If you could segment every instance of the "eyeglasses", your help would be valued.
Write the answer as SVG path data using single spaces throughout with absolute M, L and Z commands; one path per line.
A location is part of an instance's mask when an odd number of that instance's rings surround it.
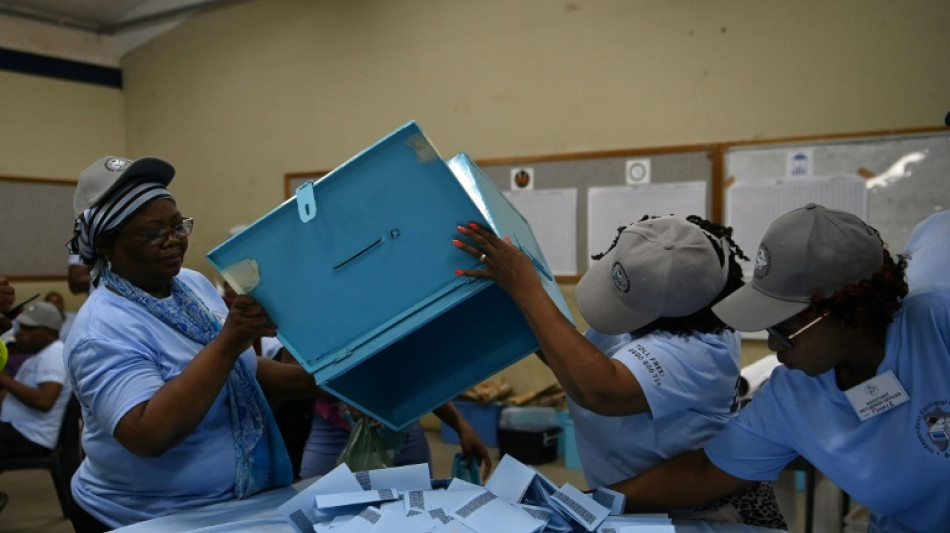
M 171 228 L 166 227 L 153 229 L 141 232 L 118 230 L 122 233 L 126 233 L 143 237 L 149 246 L 160 246 L 165 243 L 169 236 L 172 232 L 178 239 L 183 239 L 189 236 L 193 229 L 194 223 L 194 218 L 186 218 Z
M 830 314 L 827 312 L 811 321 L 794 332 L 790 334 L 786 334 L 775 327 L 766 328 L 767 332 L 774 337 L 787 348 L 791 348 L 794 346 L 793 339 L 815 325 L 823 319 L 827 317 Z

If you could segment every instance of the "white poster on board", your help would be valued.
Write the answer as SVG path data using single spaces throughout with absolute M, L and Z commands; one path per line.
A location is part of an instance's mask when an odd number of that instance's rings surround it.
M 746 256 L 753 258 L 763 235 L 771 223 L 781 215 L 812 202 L 830 208 L 851 212 L 867 220 L 867 190 L 864 179 L 858 176 L 840 176 L 836 177 L 819 177 L 739 182 L 727 189 L 725 211 L 726 225 L 733 227 L 733 237 Z M 740 260 L 745 276 L 751 276 L 753 263 Z
M 814 150 L 809 148 L 790 151 L 786 153 L 786 177 L 809 177 L 814 175 Z
M 682 217 L 696 215 L 707 218 L 706 207 L 707 183 L 702 181 L 635 186 L 592 187 L 588 189 L 588 266 L 594 263 L 590 255 L 603 253 L 608 249 L 617 234 L 617 230 L 641 219 L 644 215 L 657 216 L 665 216 L 674 215 Z
M 577 274 L 576 245 L 577 225 L 577 190 L 572 188 L 523 191 L 507 191 L 503 193 L 527 220 L 546 260 L 554 276 L 572 276 Z

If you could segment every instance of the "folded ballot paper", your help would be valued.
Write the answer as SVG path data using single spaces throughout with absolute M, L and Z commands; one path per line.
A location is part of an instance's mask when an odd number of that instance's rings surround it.
M 324 388 L 394 429 L 402 429 L 436 407 L 539 348 L 525 320 L 508 296 L 491 281 L 457 276 L 454 270 L 480 268 L 480 262 L 450 244 L 460 237 L 455 228 L 472 220 L 510 239 L 530 256 L 546 291 L 570 321 L 570 313 L 528 223 L 480 169 L 463 153 L 445 163 L 416 123 L 409 122 L 314 183 L 308 182 L 297 189 L 296 195 L 207 254 L 212 264 L 238 292 L 250 294 L 262 303 L 277 326 L 278 339 Z
M 352 473 L 344 463 L 277 508 L 281 515 L 300 533 L 322 532 L 345 533 L 379 532 L 394 533 L 427 532 L 488 533 L 579 532 L 618 533 L 672 533 L 674 529 L 670 519 L 664 515 L 621 515 L 624 504 L 624 496 L 608 489 L 598 489 L 588 495 L 568 484 L 558 487 L 540 473 L 506 455 L 484 488 L 455 478 L 443 489 L 433 489 L 425 464 L 356 473 Z

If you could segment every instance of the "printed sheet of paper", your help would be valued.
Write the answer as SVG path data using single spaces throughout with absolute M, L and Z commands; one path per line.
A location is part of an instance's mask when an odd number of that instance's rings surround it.
M 381 489 L 377 490 L 346 492 L 339 492 L 330 494 L 316 495 L 315 500 L 316 507 L 321 510 L 330 508 L 343 507 L 355 505 L 391 501 L 399 499 L 399 492 L 391 489 Z
M 446 490 L 450 491 L 463 490 L 481 490 L 485 487 L 466 481 L 462 480 L 458 478 L 452 478 Z
M 765 232 L 774 220 L 786 213 L 809 203 L 816 203 L 829 208 L 851 212 L 863 219 L 867 220 L 867 191 L 864 179 L 857 176 L 841 176 L 837 177 L 807 177 L 739 182 L 730 187 L 726 194 L 725 219 L 726 225 L 733 227 L 733 239 L 752 261 L 740 261 L 745 277 L 751 277 L 754 266 L 754 259 L 760 242 Z
M 609 247 L 617 234 L 617 228 L 626 226 L 637 221 L 645 215 L 656 216 L 666 216 L 673 215 L 681 217 L 696 215 L 707 218 L 707 183 L 702 181 L 634 186 L 591 187 L 588 191 L 588 256 L 605 252 Z M 588 266 L 594 263 L 593 259 L 588 259 Z
M 411 510 L 428 511 L 438 509 L 453 509 L 458 507 L 464 502 L 469 501 L 486 490 L 481 487 L 477 487 L 477 489 L 467 490 L 442 490 L 420 491 L 407 491 L 404 495 L 404 504 L 407 511 Z
M 509 455 L 504 455 L 484 488 L 506 501 L 513 503 L 519 503 L 537 474 L 536 470 L 523 464 Z
M 485 491 L 484 492 L 455 509 L 449 514 L 455 519 L 478 533 L 495 533 L 499 531 L 504 531 L 508 533 L 532 533 L 542 530 L 546 522 L 534 518 L 529 513 L 515 505 L 501 499 L 491 492 Z
M 598 533 L 675 533 L 675 528 L 672 524 L 672 520 L 666 515 L 655 515 L 645 514 L 642 515 L 611 516 L 604 520 L 598 528 Z
M 431 533 L 477 533 L 463 524 L 455 520 L 449 522 L 435 528 Z
M 299 533 L 312 533 L 313 529 L 312 524 L 318 522 L 314 501 L 317 495 L 331 494 L 339 492 L 349 492 L 363 490 L 346 464 L 341 464 L 286 502 L 278 507 L 278 512 L 290 522 Z
M 572 188 L 525 191 L 509 191 L 504 193 L 509 200 L 526 219 L 551 270 L 554 275 L 577 275 L 577 190 Z
M 594 531 L 610 513 L 609 509 L 601 505 L 567 482 L 556 492 L 552 496 L 552 500 L 573 519 L 589 531 Z
M 610 510 L 610 515 L 622 515 L 625 504 L 625 495 L 615 491 L 602 487 L 598 487 L 590 495 L 596 502 Z
M 416 490 L 430 490 L 432 486 L 427 463 L 410 465 L 360 472 L 355 474 L 357 480 L 364 490 L 393 489 L 401 491 Z

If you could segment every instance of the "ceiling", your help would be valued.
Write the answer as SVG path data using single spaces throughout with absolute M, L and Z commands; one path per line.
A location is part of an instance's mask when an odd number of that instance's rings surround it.
M 181 18 L 199 10 L 221 4 L 232 3 L 237 0 L 0 0 L 0 14 L 55 26 L 101 34 L 112 35 Z
M 125 54 L 160 35 L 171 30 L 192 14 L 228 4 L 236 4 L 253 0 L 0 0 L 0 51 L 11 50 L 117 68 Z

